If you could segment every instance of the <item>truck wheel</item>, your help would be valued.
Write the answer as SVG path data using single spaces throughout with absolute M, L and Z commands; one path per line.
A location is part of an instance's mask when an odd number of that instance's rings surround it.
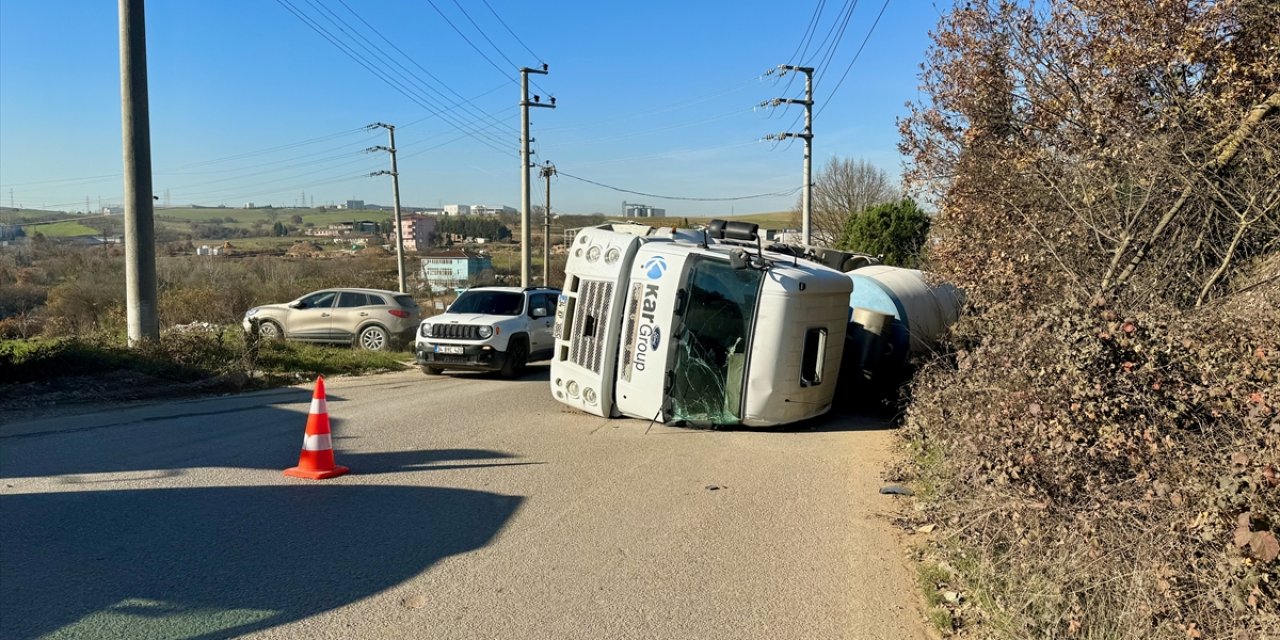
M 443 369 L 439 367 L 433 366 L 424 365 L 420 368 L 425 374 L 434 376 L 443 374 Z
M 528 348 L 527 343 L 522 340 L 517 340 L 512 342 L 508 351 L 506 359 L 500 372 L 503 377 L 508 378 L 516 378 L 524 372 L 528 353 Z

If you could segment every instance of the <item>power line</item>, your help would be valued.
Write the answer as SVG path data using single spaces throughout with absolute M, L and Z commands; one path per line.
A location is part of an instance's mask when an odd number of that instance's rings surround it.
M 319 0 L 304 0 L 320 10 L 327 21 L 384 65 L 393 65 L 398 68 L 384 67 L 409 84 L 430 92 L 439 92 L 385 51 L 354 30 L 347 27 L 340 17 Z M 451 119 L 453 115 L 445 116 L 448 110 L 431 107 L 419 101 L 421 106 L 460 130 L 467 131 L 466 126 L 474 125 L 479 117 L 460 123 Z M 487 132 L 493 125 L 482 127 L 470 131 L 478 137 L 483 137 L 499 146 L 503 146 L 503 140 Z M 348 11 L 381 37 L 385 38 L 344 3 Z M 502 124 L 490 116 L 488 116 L 500 129 Z M 397 48 L 396 49 L 406 58 L 413 60 Z M 455 101 L 453 106 L 459 106 Z M 488 115 L 481 112 L 481 116 Z
M 807 53 L 813 37 L 816 33 L 818 24 L 820 23 L 821 15 L 825 6 L 825 0 L 819 0 L 812 15 L 804 35 L 791 56 L 787 59 L 786 63 L 798 65 Z M 785 94 L 789 92 L 796 76 L 792 75 L 788 80 L 787 85 L 779 93 Z
M 457 0 L 453 0 L 454 4 L 463 15 L 470 23 L 490 45 L 501 56 L 513 67 L 520 66 L 515 63 L 494 43 Z
M 427 0 L 428 3 L 463 40 L 502 75 L 508 77 L 509 71 L 503 69 L 492 60 L 481 50 L 464 34 L 453 23 L 439 8 L 433 0 Z M 511 78 L 512 82 L 516 82 L 514 78 Z
M 799 191 L 800 186 L 784 191 L 733 197 L 693 197 L 662 195 L 635 191 L 609 185 L 573 175 L 568 173 L 557 167 L 557 173 L 576 180 L 615 191 L 653 198 L 669 200 L 712 202 L 720 202 L 746 200 L 751 199 L 792 195 Z
M 875 29 L 888 6 L 890 0 L 885 0 L 880 11 L 858 49 L 836 85 L 828 95 L 827 100 L 814 116 L 820 115 L 833 98 L 859 57 Z
M 516 41 L 540 64 L 544 63 L 543 59 L 531 50 L 519 37 L 505 22 L 489 4 L 487 0 L 481 0 L 499 22 Z
M 275 0 L 283 7 L 292 13 L 308 27 L 324 38 L 353 60 L 397 91 L 416 104 L 444 120 L 457 129 L 471 135 L 474 140 L 500 153 L 510 156 L 511 152 L 475 131 L 468 131 L 464 126 L 444 117 L 443 112 L 430 106 L 419 97 L 412 94 L 401 84 L 377 69 L 362 56 L 357 53 L 350 47 L 341 42 L 338 38 L 299 9 L 295 7 L 287 0 Z
M 338 0 L 353 16 L 368 28 L 383 41 L 439 85 L 473 108 L 477 112 L 488 117 L 494 122 L 504 126 L 495 116 L 477 106 L 472 99 L 467 98 L 432 73 L 405 52 L 362 17 L 343 0 Z M 506 86 L 506 82 L 494 89 L 479 95 L 477 98 L 481 97 Z M 461 106 L 454 102 L 454 106 Z

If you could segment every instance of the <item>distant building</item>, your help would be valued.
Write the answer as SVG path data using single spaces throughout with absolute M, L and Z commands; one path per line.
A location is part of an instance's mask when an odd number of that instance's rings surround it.
M 365 208 L 365 202 L 362 200 L 347 200 L 344 205 L 339 208 L 342 208 L 356 210 Z
M 643 218 L 666 217 L 666 210 L 642 204 L 629 203 L 623 202 L 623 214 L 625 218 Z
M 470 215 L 471 211 L 470 205 L 452 204 L 450 205 L 444 205 L 441 211 L 441 215 L 452 216 L 461 216 Z
M 516 209 L 512 207 L 502 205 L 498 206 L 471 205 L 471 212 L 475 215 L 487 215 L 510 214 L 518 213 Z
M 462 249 L 452 249 L 421 258 L 421 275 L 424 281 L 433 287 L 456 288 L 468 285 L 473 279 L 488 270 L 492 270 L 492 262 L 489 256 Z
M 125 211 L 124 207 L 120 206 L 108 206 L 102 208 L 101 213 L 105 215 L 123 215 Z
M 425 251 L 433 245 L 437 220 L 428 216 L 415 214 L 401 217 L 400 231 L 405 250 L 417 252 Z

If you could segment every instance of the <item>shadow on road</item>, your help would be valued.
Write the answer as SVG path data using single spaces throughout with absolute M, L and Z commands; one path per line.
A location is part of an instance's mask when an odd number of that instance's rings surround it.
M 79 428 L 73 426 L 51 431 L 0 438 L 0 477 L 13 478 L 144 471 L 168 472 L 204 467 L 283 470 L 296 464 L 302 447 L 307 417 L 306 413 L 269 404 L 213 411 L 207 404 L 195 404 L 176 414 L 170 413 L 155 417 L 124 418 L 125 423 Z M 521 466 L 532 462 L 502 462 L 515 457 L 508 453 L 479 449 L 424 449 L 376 452 L 344 451 L 343 441 L 361 438 L 355 420 L 334 417 L 343 413 L 340 396 L 330 395 L 330 421 L 337 461 L 359 475 L 488 466 Z M 101 440 L 87 440 L 82 431 L 96 431 L 105 437 Z M 65 478 L 66 484 L 79 482 L 74 478 Z M 345 428 L 350 420 L 353 428 Z
M 0 567 L 0 637 L 25 640 L 60 631 L 59 637 L 151 637 L 224 638 L 265 629 L 331 610 L 394 587 L 446 557 L 486 546 L 520 506 L 523 498 L 466 490 L 396 486 L 311 485 L 53 493 L 0 496 Z

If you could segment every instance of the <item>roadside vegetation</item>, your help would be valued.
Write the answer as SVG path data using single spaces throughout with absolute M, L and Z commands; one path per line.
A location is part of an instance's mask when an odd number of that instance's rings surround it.
M 398 288 L 395 255 L 377 246 L 362 249 L 315 242 L 311 238 L 254 236 L 282 224 L 292 234 L 303 226 L 373 218 L 386 212 L 207 208 L 159 209 L 158 235 L 169 239 L 156 248 L 161 341 L 136 349 L 126 349 L 125 283 L 123 249 L 118 243 L 85 247 L 50 233 L 72 223 L 32 227 L 26 243 L 0 251 L 0 384 L 9 385 L 0 409 L 50 393 L 62 401 L 108 399 L 128 386 L 124 397 L 229 390 L 297 382 L 322 374 L 355 374 L 401 369 L 412 356 L 407 352 L 373 353 L 345 347 L 256 341 L 244 335 L 241 322 L 246 310 L 259 304 L 286 302 L 308 292 L 329 287 Z M 491 254 L 495 272 L 483 274 L 475 284 L 517 284 L 520 271 L 518 246 L 492 243 L 478 246 Z M 426 316 L 434 315 L 454 297 L 453 291 L 433 291 L 417 278 L 415 257 L 407 258 L 410 288 Z M 69 214 L 26 210 L 12 212 L 16 222 L 65 219 Z M 459 234 L 487 232 L 510 237 L 498 218 L 488 218 L 482 227 L 453 229 Z M 562 217 L 556 222 L 561 228 L 603 223 L 604 215 Z M 552 287 L 562 282 L 564 255 L 552 255 Z M 223 249 L 223 256 L 196 256 L 193 250 L 202 243 Z M 118 217 L 94 220 L 106 226 L 108 235 L 118 233 Z M 541 255 L 533 260 L 533 273 L 541 275 Z
M 927 252 L 927 268 L 966 290 L 969 305 L 946 351 L 924 366 L 912 385 L 904 432 L 915 457 L 902 474 L 916 484 L 921 531 L 929 531 L 920 573 L 934 623 L 946 633 L 982 638 L 1270 638 L 1280 634 L 1280 284 L 1280 14 L 1280 6 L 1265 0 L 1138 2 L 991 2 L 961 4 L 942 17 L 924 68 L 921 100 L 902 124 L 910 185 L 937 206 Z

